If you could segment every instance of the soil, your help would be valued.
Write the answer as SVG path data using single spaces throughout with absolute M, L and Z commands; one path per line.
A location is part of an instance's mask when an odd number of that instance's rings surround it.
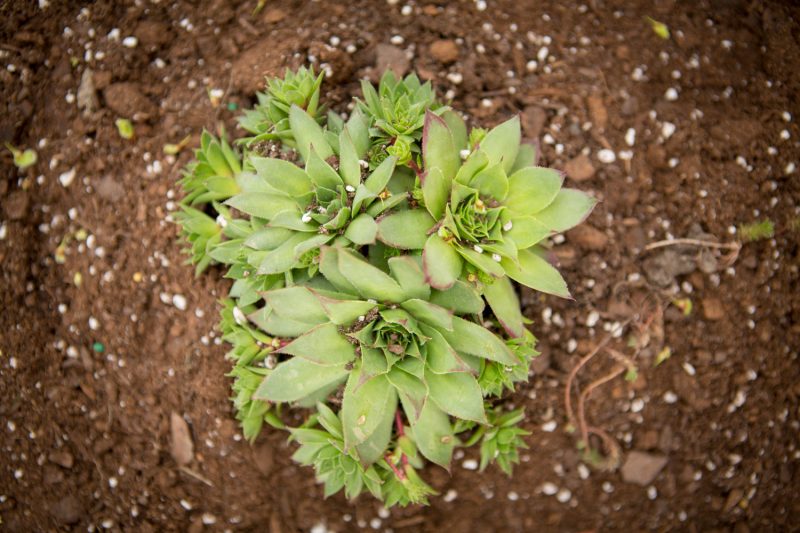
M 600 530 L 787 531 L 800 524 L 798 429 L 800 422 L 800 294 L 798 267 L 800 64 L 800 7 L 788 3 L 749 1 L 586 1 L 269 2 L 258 13 L 254 1 L 50 2 L 3 2 L 0 36 L 2 99 L 0 140 L 38 150 L 38 164 L 19 172 L 4 151 L 0 169 L 0 419 L 0 528 L 5 530 L 264 531 L 595 531 Z M 601 202 L 584 227 L 557 240 L 553 250 L 571 287 L 574 301 L 522 293 L 542 354 L 529 381 L 508 402 L 526 408 L 529 449 L 511 479 L 492 468 L 481 474 L 464 467 L 474 448 L 456 462 L 451 474 L 430 466 L 423 474 L 440 493 L 428 506 L 385 511 L 367 496 L 349 503 L 340 495 L 324 500 L 310 470 L 292 464 L 284 433 L 266 430 L 253 447 L 242 440 L 232 415 L 225 348 L 218 340 L 216 301 L 228 288 L 219 268 L 195 278 L 170 217 L 182 166 L 191 159 L 190 149 L 166 157 L 162 146 L 188 139 L 195 146 L 202 128 L 235 130 L 235 116 L 252 103 L 264 77 L 310 60 L 330 71 L 324 88 L 333 107 L 343 111 L 363 75 L 375 79 L 383 67 L 417 71 L 477 124 L 488 127 L 521 112 L 527 138 L 541 140 L 543 164 L 568 170 L 567 185 L 594 192 Z M 626 332 L 609 345 L 635 359 L 639 378 L 627 382 L 620 376 L 597 388 L 586 406 L 587 419 L 620 444 L 621 468 L 603 472 L 584 460 L 569 429 L 563 397 L 569 371 L 618 324 L 627 324 Z M 672 245 L 646 252 L 645 245 L 675 236 L 736 243 L 736 225 L 768 218 L 776 224 L 775 237 L 745 243 L 734 261 L 724 249 Z M 582 390 L 617 363 L 603 350 L 577 374 Z M 186 424 L 194 449 L 173 449 L 172 426 Z M 121 117 L 132 119 L 136 138 L 121 139 L 114 122 Z M 666 41 L 654 33 L 645 16 L 666 23 L 672 35 Z M 625 343 L 631 333 L 645 346 L 637 352 Z M 213 88 L 225 93 L 216 107 L 208 95 Z M 694 307 L 687 316 L 671 300 Z

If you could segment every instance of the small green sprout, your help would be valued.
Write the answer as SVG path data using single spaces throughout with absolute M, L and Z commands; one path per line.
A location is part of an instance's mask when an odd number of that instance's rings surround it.
M 644 18 L 650 24 L 655 34 L 662 39 L 666 40 L 670 38 L 670 33 L 669 29 L 667 25 L 652 18 L 648 16 Z
M 20 170 L 24 170 L 37 162 L 38 156 L 36 151 L 32 149 L 19 150 L 7 142 L 4 146 L 11 152 L 13 156 L 14 165 Z
M 738 232 L 742 241 L 745 242 L 754 242 L 760 240 L 768 239 L 773 237 L 775 228 L 774 224 L 771 220 L 768 219 L 746 224 L 740 224 L 738 228 Z
M 656 356 L 654 363 L 654 366 L 658 366 L 670 358 L 672 354 L 670 347 L 666 346 L 662 348 Z
M 134 137 L 134 128 L 130 120 L 123 118 L 118 118 L 115 122 L 119 135 L 124 139 L 129 140 Z

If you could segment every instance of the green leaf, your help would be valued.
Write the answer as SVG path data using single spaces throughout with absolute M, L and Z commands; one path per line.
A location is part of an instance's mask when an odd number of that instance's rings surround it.
M 330 321 L 337 325 L 349 325 L 359 317 L 367 314 L 376 307 L 376 304 L 366 301 L 360 300 L 338 299 L 328 297 L 321 294 L 316 295 Z
M 419 263 L 419 259 L 408 255 L 404 255 L 390 258 L 388 264 L 392 276 L 401 285 L 408 298 L 418 298 L 424 300 L 428 300 L 431 292 L 430 286 L 426 283 L 424 274 Z
M 374 244 L 378 230 L 378 225 L 372 217 L 366 213 L 362 213 L 353 220 L 349 225 L 344 235 L 356 244 L 363 245 Z
M 367 440 L 386 419 L 393 419 L 397 404 L 397 395 L 394 388 L 383 374 L 371 378 L 360 384 L 360 372 L 352 371 L 344 392 L 341 411 L 345 440 L 345 449 L 347 450 Z
M 446 122 L 452 136 L 455 147 L 458 150 L 467 148 L 468 141 L 468 137 L 466 125 L 464 121 L 459 114 L 451 109 L 449 109 L 440 115 L 442 119 Z
M 456 372 L 469 372 L 470 368 L 465 363 L 457 353 L 449 344 L 441 333 L 432 327 L 423 327 L 424 333 L 431 338 L 425 345 L 426 351 L 426 368 L 437 374 L 444 374 Z
M 355 287 L 348 280 L 342 273 L 339 268 L 339 249 L 327 246 L 321 248 L 320 257 L 320 271 L 327 280 L 339 290 L 354 296 L 359 294 Z
M 285 318 L 306 322 L 320 324 L 326 321 L 328 318 L 323 307 L 316 296 L 306 287 L 295 286 L 286 288 L 277 289 L 264 292 L 262 296 L 267 303 L 272 307 L 275 312 Z
M 123 118 L 118 118 L 115 122 L 119 135 L 124 139 L 129 140 L 134 137 L 134 129 L 132 124 L 130 120 Z
M 300 400 L 320 390 L 333 385 L 344 380 L 349 372 L 344 366 L 327 366 L 314 363 L 303 358 L 298 357 L 279 364 L 264 380 L 253 395 L 253 399 L 276 402 L 292 402 Z
M 313 189 L 312 183 L 307 173 L 303 169 L 288 161 L 275 158 L 267 158 L 250 155 L 249 160 L 254 167 L 259 177 L 263 179 L 273 188 L 284 193 L 290 197 L 300 197 L 309 194 Z
M 438 168 L 441 172 L 447 184 L 455 177 L 460 165 L 460 156 L 449 128 L 445 121 L 430 111 L 426 111 L 422 142 L 422 148 L 424 164 L 427 170 Z
M 512 284 L 507 277 L 503 277 L 484 287 L 484 295 L 493 312 L 503 327 L 510 336 L 517 338 L 522 337 L 524 333 L 523 317 L 520 310 L 520 303 L 516 293 Z
M 526 167 L 535 166 L 538 160 L 539 147 L 535 144 L 527 143 L 520 144 L 516 160 L 512 168 L 509 172 L 509 175 L 512 175 L 519 170 Z
M 566 284 L 560 273 L 541 256 L 529 249 L 519 251 L 517 264 L 505 258 L 502 263 L 508 276 L 520 283 L 535 290 L 566 298 L 571 297 Z
M 493 198 L 499 201 L 503 201 L 509 193 L 509 179 L 506 175 L 504 170 L 502 164 L 498 163 L 482 170 L 470 181 L 469 186 L 477 189 L 482 197 L 486 197 Z
M 403 370 L 395 366 L 387 373 L 387 378 L 397 391 L 407 418 L 412 424 L 416 422 L 420 415 L 428 394 L 427 388 L 422 380 Z
M 496 261 L 487 253 L 480 253 L 471 248 L 467 248 L 459 246 L 456 249 L 459 254 L 470 263 L 484 272 L 491 275 L 496 278 L 502 277 L 505 273 L 500 263 Z
M 303 221 L 303 215 L 297 210 L 293 210 L 291 211 L 281 211 L 271 218 L 269 222 L 269 227 L 276 228 L 283 228 L 301 232 L 318 232 L 318 226 L 304 222 Z
M 452 313 L 444 308 L 426 301 L 418 299 L 409 299 L 402 303 L 401 307 L 407 311 L 415 318 L 434 327 L 449 330 L 453 330 L 452 319 Z
M 429 397 L 437 404 L 440 409 L 453 416 L 461 419 L 474 421 L 480 423 L 486 423 L 482 392 L 474 376 L 466 372 L 457 372 L 445 374 L 438 374 L 426 371 L 425 380 L 429 388 Z
M 420 178 L 421 186 L 426 209 L 438 221 L 444 213 L 445 207 L 450 193 L 451 185 L 451 179 L 445 178 L 441 170 L 437 167 L 427 168 L 425 173 Z
M 277 248 L 266 254 L 258 266 L 258 274 L 281 274 L 293 268 L 296 263 L 298 258 L 295 250 L 296 246 L 310 239 L 316 237 L 312 234 L 300 233 L 295 233 L 287 240 Z
M 305 172 L 312 182 L 319 187 L 334 191 L 344 183 L 338 173 L 325 161 L 320 156 L 315 148 L 310 151 L 310 153 L 306 161 Z M 317 191 L 318 196 L 321 193 Z
M 14 164 L 19 170 L 23 170 L 31 166 L 36 163 L 38 159 L 38 155 L 36 151 L 32 149 L 21 150 L 16 148 L 9 143 L 4 143 L 8 150 L 12 153 Z
M 312 145 L 320 157 L 324 160 L 333 155 L 333 151 L 326 139 L 323 131 L 317 122 L 302 109 L 295 105 L 292 105 L 289 114 L 289 123 L 297 145 L 297 149 L 304 161 L 308 159 Z
M 528 215 L 537 213 L 552 203 L 561 188 L 564 179 L 563 174 L 552 169 L 540 167 L 527 167 L 518 171 L 509 177 L 509 184 L 508 197 L 504 203 L 510 210 L 523 215 Z
M 481 314 L 484 308 L 484 303 L 480 296 L 473 286 L 465 282 L 459 280 L 450 288 L 443 291 L 433 290 L 430 299 L 431 303 L 436 304 L 450 310 L 459 315 L 468 314 Z
M 415 441 L 420 452 L 429 460 L 449 470 L 455 439 L 448 417 L 429 397 L 421 410 L 419 418 L 411 423 Z
M 341 335 L 335 325 L 330 323 L 326 323 L 315 327 L 303 335 L 277 350 L 276 353 L 285 353 L 300 357 L 322 365 L 340 365 L 348 363 L 355 359 L 355 347 Z
M 393 431 L 394 416 L 384 416 L 371 436 L 356 446 L 356 452 L 362 467 L 367 467 L 382 458 L 388 447 L 392 437 Z M 389 411 L 392 415 L 396 409 L 396 399 L 395 401 L 395 408 Z
M 227 200 L 225 204 L 249 215 L 266 219 L 270 219 L 280 212 L 287 210 L 298 210 L 299 208 L 296 202 L 290 198 L 274 194 L 259 192 L 243 192 Z
M 351 252 L 341 249 L 338 252 L 338 269 L 344 277 L 358 292 L 363 298 L 371 298 L 381 302 L 386 301 L 399 303 L 406 299 L 405 293 L 397 282 L 387 274 L 366 262 L 354 256 Z
M 293 234 L 290 230 L 283 228 L 264 227 L 250 235 L 244 242 L 245 246 L 258 250 L 273 250 L 289 238 Z
M 516 116 L 497 126 L 487 133 L 483 140 L 480 143 L 480 149 L 484 151 L 489 158 L 489 166 L 493 165 L 497 163 L 502 162 L 505 172 L 508 173 L 513 166 L 516 159 L 521 139 L 520 124 L 519 117 Z
M 422 257 L 423 259 L 423 268 L 426 277 L 426 281 L 433 287 L 440 290 L 452 287 L 460 275 L 462 270 L 463 264 L 462 260 L 458 253 L 454 248 L 435 233 L 428 237 L 425 243 Z
M 308 331 L 315 324 L 303 321 L 295 320 L 286 318 L 279 315 L 270 307 L 265 307 L 257 311 L 248 315 L 248 319 L 257 325 L 263 331 L 270 335 L 278 337 L 296 337 Z
M 551 204 L 535 215 L 535 218 L 555 232 L 560 232 L 565 231 L 579 224 L 587 218 L 598 201 L 591 196 L 579 190 L 564 188 L 557 195 Z
M 528 248 L 540 242 L 553 233 L 551 229 L 534 216 L 520 216 L 512 219 L 512 228 L 504 234 L 511 239 L 519 250 Z
M 383 217 L 378 223 L 378 229 L 377 238 L 391 247 L 402 249 L 422 249 L 425 245 L 427 238 L 427 233 L 435 222 L 427 212 L 421 209 L 415 209 L 402 211 Z
M 361 169 L 357 152 L 352 140 L 347 130 L 343 130 L 339 137 L 340 151 L 339 168 L 339 172 L 345 183 L 353 187 L 357 187 L 361 182 Z
M 378 195 L 385 189 L 391 178 L 394 171 L 397 159 L 393 156 L 389 156 L 369 175 L 364 182 L 365 187 L 371 192 Z
M 516 365 L 518 361 L 507 346 L 499 337 L 480 325 L 457 317 L 453 317 L 453 324 L 454 328 L 452 332 L 444 330 L 440 332 L 452 347 L 459 353 L 464 353 L 481 357 L 509 365 Z

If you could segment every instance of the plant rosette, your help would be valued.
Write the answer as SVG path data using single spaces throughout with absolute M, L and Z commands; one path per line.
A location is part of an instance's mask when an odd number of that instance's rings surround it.
M 481 469 L 495 462 L 509 475 L 524 444 L 523 412 L 504 410 L 496 399 L 528 377 L 529 362 L 536 354 L 534 337 L 527 328 L 512 280 L 543 292 L 568 297 L 565 281 L 547 260 L 547 238 L 580 223 L 596 203 L 586 193 L 562 187 L 562 174 L 536 165 L 536 148 L 522 142 L 517 117 L 489 130 L 473 129 L 469 134 L 461 116 L 437 101 L 429 82 L 423 85 L 412 75 L 400 80 L 386 73 L 377 88 L 364 81 L 363 96 L 346 120 L 334 113 L 320 114 L 320 77 L 305 69 L 268 82 L 268 92 L 240 121 L 254 136 L 239 143 L 241 154 L 224 139 L 206 133 L 181 182 L 186 194 L 178 218 L 198 274 L 212 264 L 224 264 L 234 285 L 222 303 L 221 329 L 230 349 L 236 415 L 248 440 L 255 440 L 265 423 L 288 431 L 299 446 L 293 458 L 313 468 L 327 495 L 343 490 L 349 499 L 367 490 L 386 505 L 425 504 L 435 491 L 418 475 L 426 460 L 449 469 L 455 447 L 480 445 Z M 309 414 L 299 427 L 286 426 L 285 408 L 307 409 Z M 266 158 L 263 142 L 273 143 Z

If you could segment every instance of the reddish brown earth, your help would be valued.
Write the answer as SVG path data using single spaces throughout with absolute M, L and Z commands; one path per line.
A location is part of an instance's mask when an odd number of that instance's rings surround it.
M 389 531 L 792 530 L 799 524 L 800 316 L 798 243 L 799 165 L 800 9 L 777 2 L 641 2 L 637 1 L 539 2 L 462 2 L 271 2 L 255 15 L 256 2 L 99 2 L 80 8 L 53 0 L 43 10 L 34 2 L 2 2 L 0 140 L 38 149 L 39 163 L 20 173 L 4 151 L 0 171 L 0 419 L 0 529 L 15 531 L 118 529 L 136 531 L 353 531 L 372 528 Z M 230 403 L 224 347 L 216 343 L 216 299 L 226 291 L 220 269 L 196 279 L 183 261 L 176 226 L 168 221 L 181 168 L 191 157 L 190 150 L 168 159 L 161 147 L 223 124 L 233 131 L 235 114 L 227 105 L 248 106 L 268 75 L 312 57 L 333 70 L 324 88 L 335 107 L 343 109 L 363 76 L 376 76 L 385 65 L 415 70 L 484 127 L 521 112 L 527 137 L 542 139 L 544 164 L 568 170 L 568 184 L 591 191 L 603 200 L 584 228 L 569 233 L 554 249 L 574 293 L 574 302 L 523 294 L 543 354 L 531 379 L 508 402 L 527 407 L 530 449 L 510 480 L 494 469 L 479 474 L 456 462 L 452 474 L 430 467 L 424 473 L 441 495 L 430 506 L 384 511 L 368 497 L 349 504 L 340 496 L 325 500 L 310 471 L 292 464 L 284 434 L 267 431 L 252 448 L 239 438 Z M 640 378 L 631 384 L 618 377 L 596 390 L 585 408 L 591 423 L 606 430 L 621 445 L 623 469 L 610 472 L 589 470 L 568 431 L 563 396 L 568 371 L 598 344 L 614 322 L 633 321 L 613 346 L 628 355 L 627 332 L 646 334 L 651 342 L 637 357 Z M 766 217 L 776 222 L 776 237 L 746 244 L 730 267 L 711 249 L 672 246 L 643 253 L 644 245 L 673 236 L 736 242 L 729 228 Z M 181 471 L 170 452 L 172 412 L 187 421 L 195 451 L 189 466 Z M 601 351 L 577 376 L 583 389 L 615 364 Z M 121 139 L 113 123 L 120 116 L 134 119 L 135 140 Z M 646 14 L 669 25 L 672 37 L 662 41 L 644 20 Z M 687 297 L 694 305 L 688 317 L 668 302 Z M 76 101 L 85 69 L 91 68 L 94 91 L 84 89 Z M 225 90 L 220 107 L 211 106 L 207 89 Z M 654 358 L 663 346 L 671 348 L 671 358 L 654 367 Z M 601 149 L 616 151 L 615 162 L 602 162 Z M 65 187 L 58 179 L 75 169 L 74 181 Z M 173 304 L 173 294 L 186 298 L 185 311 Z M 625 144 L 628 128 L 635 128 L 635 146 Z M 132 49 L 122 43 L 132 35 L 139 41 Z M 81 228 L 90 236 L 85 242 L 74 239 Z M 541 53 L 535 70 L 525 67 Z M 119 27 L 119 41 L 107 36 Z

